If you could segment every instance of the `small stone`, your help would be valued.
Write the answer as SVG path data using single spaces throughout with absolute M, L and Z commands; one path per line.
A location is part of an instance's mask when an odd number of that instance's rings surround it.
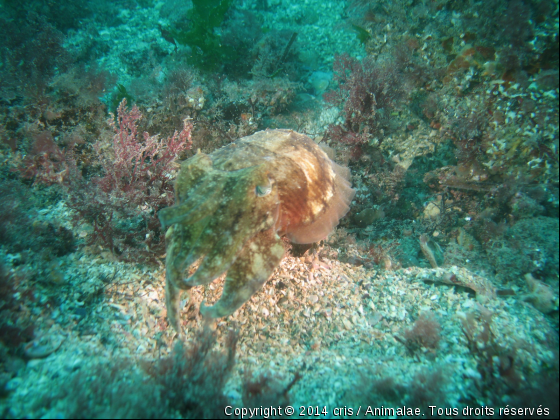
M 288 303 L 288 298 L 284 296 L 285 297 L 280 298 L 277 304 L 278 306 L 282 306 L 283 307 L 287 305 Z
M 9 357 L 5 360 L 4 365 L 5 371 L 11 374 L 16 374 L 26 368 L 26 363 L 21 358 L 15 357 Z
M 3 373 L 4 374 L 0 374 L 0 397 L 4 397 L 8 394 L 7 385 L 9 383 L 10 379 L 10 375 Z
M 79 318 L 85 318 L 87 315 L 87 311 L 85 308 L 79 307 L 74 310 L 74 315 Z
M 426 219 L 433 219 L 437 218 L 440 214 L 440 208 L 433 202 L 429 202 L 431 203 L 428 203 L 423 212 L 423 217 Z
M 16 390 L 21 384 L 23 382 L 22 378 L 18 377 L 15 377 L 10 380 L 7 383 L 4 388 L 6 392 L 12 392 Z

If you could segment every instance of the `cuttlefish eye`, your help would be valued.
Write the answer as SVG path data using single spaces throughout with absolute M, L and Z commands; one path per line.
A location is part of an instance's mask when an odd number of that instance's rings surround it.
M 255 188 L 255 193 L 257 197 L 263 197 L 268 195 L 272 192 L 273 181 L 267 173 L 265 180 L 262 180 L 261 183 L 257 184 Z
M 271 193 L 272 189 L 272 184 L 267 184 L 269 185 L 257 185 L 255 188 L 255 192 L 258 197 L 263 197 Z

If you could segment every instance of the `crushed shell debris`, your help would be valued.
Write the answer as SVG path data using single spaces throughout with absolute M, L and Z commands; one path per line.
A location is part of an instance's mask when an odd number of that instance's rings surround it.
M 535 369 L 553 357 L 546 344 L 546 337 L 553 332 L 541 313 L 517 296 L 496 297 L 493 287 L 481 277 L 457 267 L 431 269 L 413 268 L 394 271 L 353 266 L 328 257 L 336 251 L 327 247 L 321 255 L 313 259 L 286 257 L 260 292 L 230 317 L 218 320 L 214 325 L 222 338 L 229 329 L 238 329 L 237 366 L 227 385 L 227 394 L 239 405 L 244 370 L 250 369 L 255 373 L 272 372 L 288 379 L 304 365 L 308 367 L 291 391 L 293 405 L 305 405 L 311 400 L 333 406 L 340 403 L 345 391 L 352 389 L 358 373 L 376 371 L 380 375 L 387 374 L 406 382 L 422 369 L 434 365 L 449 366 L 459 373 L 456 378 L 469 377 L 468 371 L 476 371 L 475 362 L 469 352 L 461 328 L 465 313 L 491 311 L 496 341 L 507 347 L 514 340 L 522 340 L 528 344 L 519 349 L 516 362 Z M 26 357 L 35 361 L 26 365 L 25 372 L 8 383 L 13 414 L 18 417 L 28 412 L 26 394 L 45 390 L 51 379 L 68 377 L 76 369 L 96 363 L 120 358 L 140 360 L 156 359 L 170 353 L 176 334 L 167 324 L 164 297 L 164 270 L 155 271 L 83 254 L 80 259 L 70 256 L 67 262 L 69 283 L 80 287 L 73 302 L 63 303 L 50 319 L 37 318 L 41 339 L 25 348 Z M 442 327 L 442 342 L 437 352 L 428 352 L 418 363 L 394 337 L 410 327 L 422 312 L 429 312 L 436 316 Z M 202 326 L 198 308 L 201 301 L 214 302 L 221 294 L 223 279 L 209 286 L 192 288 L 190 301 L 181 313 L 187 340 Z M 68 321 L 69 308 L 88 300 L 86 315 Z M 325 374 L 331 379 L 333 386 L 320 386 Z M 465 385 L 456 383 L 457 398 Z

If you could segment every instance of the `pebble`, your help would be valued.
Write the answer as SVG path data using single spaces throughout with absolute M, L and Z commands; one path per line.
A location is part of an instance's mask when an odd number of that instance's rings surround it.
M 43 366 L 44 362 L 42 359 L 32 359 L 27 362 L 27 369 L 32 369 L 30 370 L 38 369 L 42 364 Z
M 8 392 L 12 392 L 16 390 L 21 384 L 23 380 L 19 377 L 15 377 L 8 381 L 5 387 L 5 390 Z

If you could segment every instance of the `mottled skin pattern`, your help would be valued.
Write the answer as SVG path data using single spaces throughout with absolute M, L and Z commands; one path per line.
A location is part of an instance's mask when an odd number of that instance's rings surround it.
M 222 297 L 211 307 L 201 306 L 200 310 L 205 317 L 216 318 L 231 314 L 246 302 L 266 282 L 285 254 L 281 236 L 285 235 L 294 243 L 312 243 L 325 238 L 347 211 L 354 194 L 347 180 L 350 172 L 336 164 L 308 137 L 289 130 L 266 130 L 241 139 L 208 155 L 200 153 L 182 163 L 175 185 L 176 202 L 174 206 L 161 210 L 159 214 L 162 225 L 167 228 L 166 299 L 169 322 L 179 333 L 180 293 L 194 286 L 209 283 L 227 272 Z M 184 276 L 195 263 L 199 265 L 191 276 Z

